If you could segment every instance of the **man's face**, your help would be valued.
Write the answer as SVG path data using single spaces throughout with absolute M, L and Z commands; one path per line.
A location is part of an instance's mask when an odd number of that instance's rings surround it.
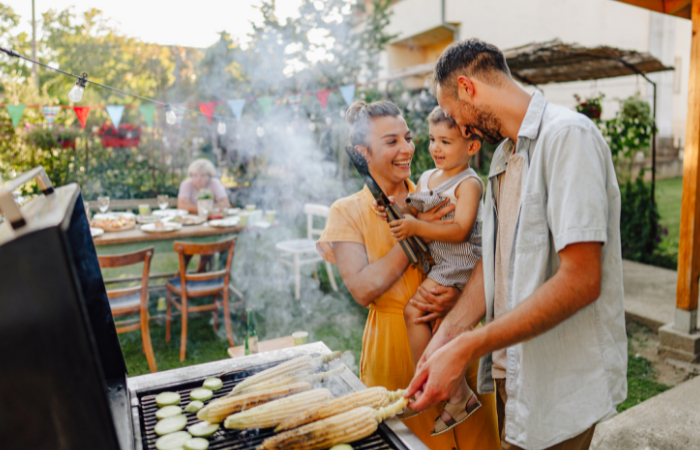
M 474 104 L 473 99 L 465 89 L 458 85 L 457 97 L 446 91 L 438 85 L 436 92 L 436 96 L 439 104 L 447 116 L 452 118 L 460 127 L 462 134 L 466 137 L 473 133 L 477 134 L 490 144 L 495 144 L 504 139 L 501 133 L 501 122 L 486 104 L 478 107 Z

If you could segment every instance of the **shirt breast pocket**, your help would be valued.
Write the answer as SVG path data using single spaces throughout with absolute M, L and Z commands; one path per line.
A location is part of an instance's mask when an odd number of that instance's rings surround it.
M 548 243 L 549 237 L 549 230 L 546 218 L 546 210 L 544 202 L 539 192 L 525 194 L 523 200 L 518 227 L 516 249 L 521 252 L 525 252 L 532 251 L 543 248 Z

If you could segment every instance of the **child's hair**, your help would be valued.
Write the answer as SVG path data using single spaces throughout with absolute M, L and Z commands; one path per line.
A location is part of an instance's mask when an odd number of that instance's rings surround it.
M 448 117 L 438 104 L 428 116 L 428 120 L 430 124 L 435 125 L 440 123 L 444 123 L 450 128 L 459 128 L 456 122 L 452 118 Z M 467 140 L 474 140 L 482 143 L 482 138 L 476 134 L 472 133 Z
M 362 101 L 355 101 L 346 112 L 346 121 L 351 125 L 350 142 L 353 147 L 357 145 L 367 146 L 367 136 L 369 135 L 371 122 L 374 118 L 383 117 L 397 117 L 401 116 L 401 111 L 394 103 L 387 101 L 380 101 L 369 103 Z

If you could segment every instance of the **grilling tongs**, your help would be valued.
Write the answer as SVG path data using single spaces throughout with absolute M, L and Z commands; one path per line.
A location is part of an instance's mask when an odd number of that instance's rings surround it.
M 391 202 L 378 185 L 369 172 L 367 161 L 361 153 L 353 147 L 348 145 L 346 151 L 350 159 L 362 177 L 379 206 L 383 206 L 387 214 L 387 222 L 403 219 L 403 215 L 396 205 Z M 419 236 L 413 236 L 399 242 L 399 243 L 406 254 L 411 264 L 419 264 L 419 256 L 432 266 L 434 262 L 427 246 Z M 419 251 L 418 256 L 414 250 L 414 247 Z

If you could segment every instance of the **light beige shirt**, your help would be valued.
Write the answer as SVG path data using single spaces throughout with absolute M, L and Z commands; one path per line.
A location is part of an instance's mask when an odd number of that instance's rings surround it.
M 519 155 L 513 153 L 514 147 L 512 141 L 507 141 L 510 146 L 503 149 L 509 155 L 506 165 L 506 171 L 498 176 L 498 196 L 496 200 L 496 207 L 499 220 L 499 225 L 497 231 L 495 255 L 495 285 L 494 308 L 494 318 L 498 318 L 506 313 L 508 309 L 508 280 L 509 262 L 519 209 L 522 177 L 523 158 Z M 507 356 L 506 348 L 493 352 L 493 361 L 492 374 L 495 379 L 506 379 Z

